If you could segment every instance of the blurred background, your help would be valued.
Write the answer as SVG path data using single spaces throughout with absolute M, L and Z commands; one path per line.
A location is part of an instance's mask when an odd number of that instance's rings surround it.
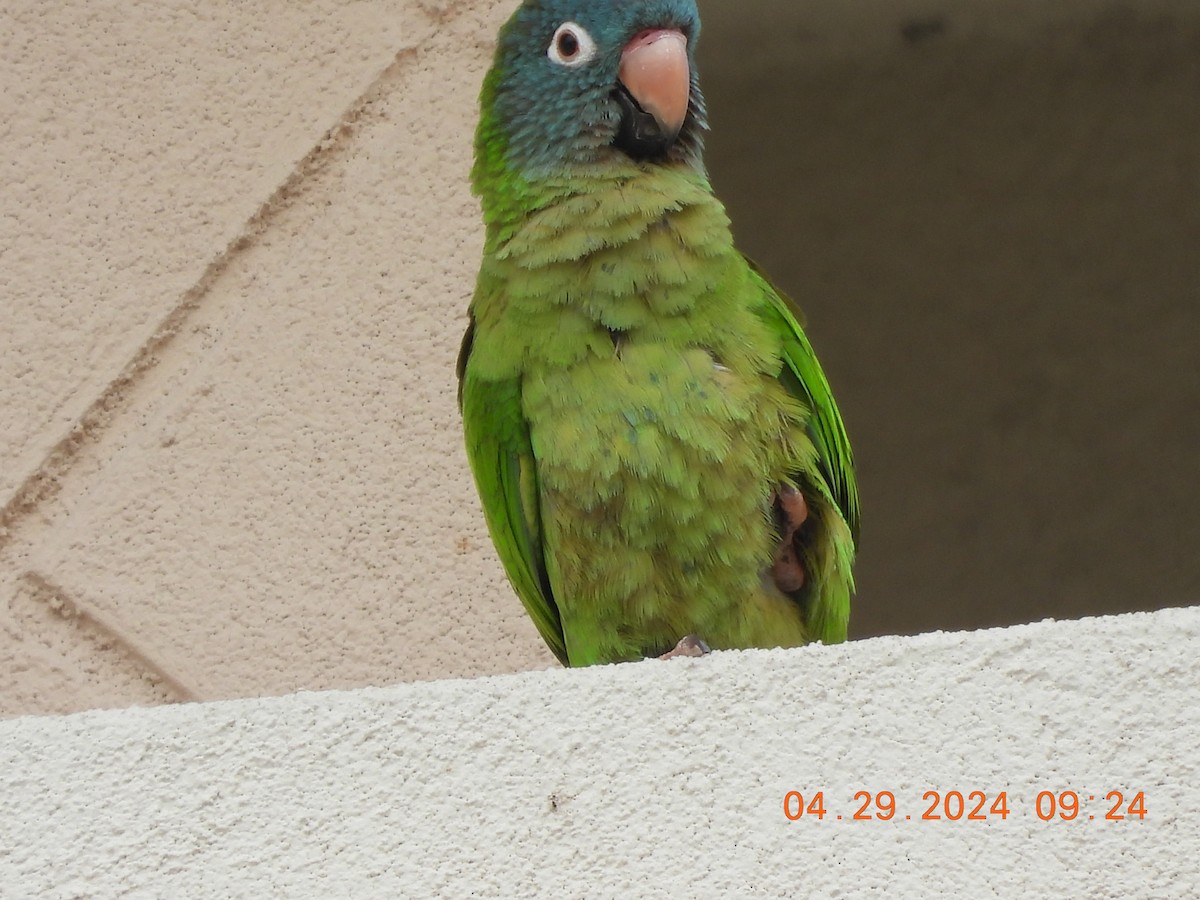
M 802 307 L 848 425 L 860 473 L 863 521 L 852 637 L 976 627 L 1192 604 L 1200 597 L 1200 20 L 1200 6 L 1177 3 L 905 3 L 781 4 L 773 0 L 703 1 L 704 30 L 699 49 L 711 121 L 708 160 L 715 187 L 729 208 L 739 242 Z

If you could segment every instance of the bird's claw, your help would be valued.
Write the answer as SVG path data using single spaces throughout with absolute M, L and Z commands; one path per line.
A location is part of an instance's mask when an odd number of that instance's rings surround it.
M 711 652 L 711 648 L 697 635 L 689 634 L 680 639 L 674 648 L 658 657 L 658 659 L 668 659 L 678 657 L 686 657 L 699 658 Z

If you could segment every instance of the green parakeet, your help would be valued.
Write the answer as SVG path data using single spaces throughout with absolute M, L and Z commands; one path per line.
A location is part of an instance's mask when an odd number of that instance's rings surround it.
M 486 223 L 485 248 L 457 372 L 468 454 L 493 540 L 513 585 L 547 645 L 565 665 L 579 666 L 661 655 L 677 646 L 732 648 L 789 646 L 846 639 L 859 512 L 850 446 L 832 393 L 793 307 L 734 246 L 725 209 L 712 192 L 702 160 L 702 134 L 708 128 L 693 55 L 701 26 L 693 0 L 525 0 L 500 32 L 494 63 L 482 87 L 472 180 Z

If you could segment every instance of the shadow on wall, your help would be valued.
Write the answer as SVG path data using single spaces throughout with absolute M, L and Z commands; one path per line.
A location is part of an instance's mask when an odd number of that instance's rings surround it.
M 859 465 L 864 514 L 853 636 L 977 627 L 1200 603 L 1200 14 L 1200 7 L 1184 2 L 1130 6 L 1100 2 L 1051 14 L 1041 5 L 1015 1 L 906 16 L 903 3 L 867 16 L 862 0 L 813 22 L 804 5 L 750 0 L 703 6 L 702 76 L 712 121 L 708 160 L 716 190 L 728 205 L 740 245 L 800 302 L 848 423 Z

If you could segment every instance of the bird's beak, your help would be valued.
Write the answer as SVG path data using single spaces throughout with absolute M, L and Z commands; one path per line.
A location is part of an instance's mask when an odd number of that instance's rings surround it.
M 688 60 L 686 36 L 679 29 L 647 29 L 633 38 L 623 50 L 619 70 L 619 81 L 641 110 L 653 117 L 661 133 L 660 138 L 669 144 L 678 135 L 687 116 L 690 88 L 690 69 Z

